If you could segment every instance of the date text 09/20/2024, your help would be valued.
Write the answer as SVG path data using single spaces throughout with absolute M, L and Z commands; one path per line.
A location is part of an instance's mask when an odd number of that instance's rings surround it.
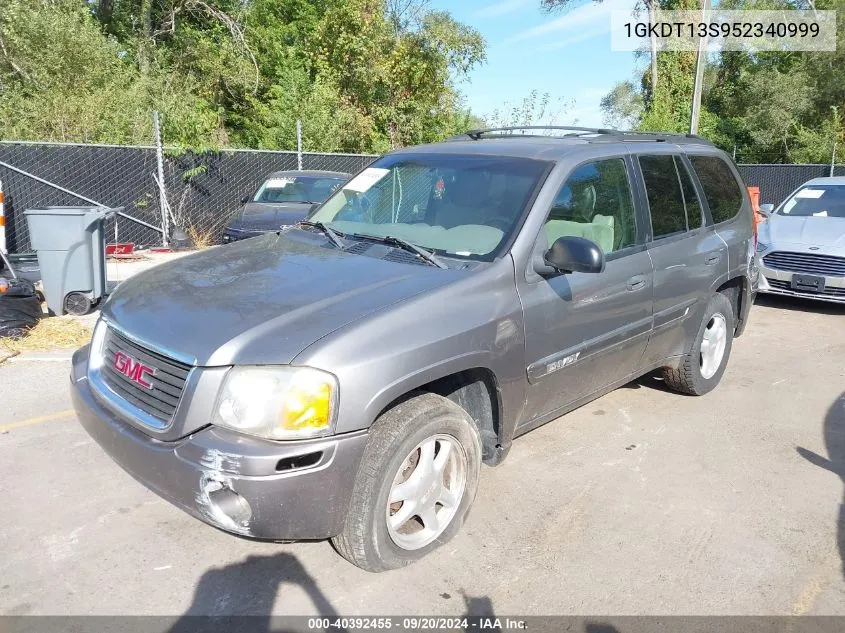
M 395 630 L 445 631 L 452 630 L 462 631 L 475 630 L 484 631 L 525 630 L 527 627 L 524 619 L 506 617 L 484 616 L 471 617 L 467 616 L 457 617 L 426 617 L 419 616 L 398 618 L 392 617 L 375 617 L 371 618 L 357 617 L 309 618 L 308 623 L 308 629 L 328 631 L 333 630 Z

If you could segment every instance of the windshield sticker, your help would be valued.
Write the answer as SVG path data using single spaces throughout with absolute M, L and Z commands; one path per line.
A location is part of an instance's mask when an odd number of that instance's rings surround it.
M 803 198 L 818 199 L 824 194 L 825 190 L 823 189 L 803 189 L 795 194 L 795 198 Z
M 812 214 L 815 217 L 828 217 L 828 213 L 826 209 L 822 211 L 816 212 Z
M 264 188 L 285 188 L 286 186 L 295 182 L 295 178 L 271 178 L 266 181 Z
M 389 169 L 372 167 L 364 170 L 343 186 L 343 190 L 349 190 L 361 193 L 365 192 L 383 178 L 389 173 Z

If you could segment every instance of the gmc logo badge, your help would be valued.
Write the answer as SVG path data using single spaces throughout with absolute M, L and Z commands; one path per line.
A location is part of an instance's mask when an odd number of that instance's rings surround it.
M 114 369 L 145 389 L 153 389 L 153 384 L 147 380 L 146 376 L 152 376 L 157 372 L 155 368 L 146 365 L 122 352 L 118 351 L 115 355 L 113 365 Z

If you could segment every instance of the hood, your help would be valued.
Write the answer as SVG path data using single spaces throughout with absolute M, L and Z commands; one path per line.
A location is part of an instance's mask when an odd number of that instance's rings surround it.
M 419 265 L 398 263 L 343 252 L 324 245 L 323 237 L 317 234 L 293 231 L 289 234 L 275 233 L 210 249 L 149 269 L 120 284 L 103 308 L 103 316 L 139 340 L 184 361 L 203 366 L 239 364 L 287 364 L 312 343 L 342 326 L 420 293 L 439 287 L 461 277 L 466 273 Z
M 767 234 L 763 234 L 761 241 L 776 244 L 784 243 L 801 244 L 807 246 L 830 246 L 845 247 L 845 218 L 809 216 L 799 216 L 793 217 L 778 214 L 770 217 L 763 225 Z
M 311 207 L 310 203 L 271 203 L 249 202 L 244 205 L 243 210 L 233 223 L 233 227 L 248 230 L 277 230 L 283 226 L 294 224 L 299 221 L 305 219 Z

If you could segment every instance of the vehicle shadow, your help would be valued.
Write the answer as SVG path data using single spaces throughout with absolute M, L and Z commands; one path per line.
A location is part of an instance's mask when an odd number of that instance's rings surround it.
M 758 294 L 755 301 L 755 305 L 789 310 L 799 312 L 824 314 L 831 315 L 845 315 L 845 304 L 838 304 L 786 296 L 763 294 Z
M 676 395 L 682 395 L 668 387 L 663 379 L 663 369 L 658 369 L 633 380 L 625 385 L 621 388 L 628 389 L 639 389 L 645 387 L 659 391 Z
M 462 617 L 467 620 L 468 624 L 464 631 L 477 631 L 481 630 L 488 631 L 492 633 L 501 633 L 501 627 L 495 626 L 494 623 L 496 616 L 493 607 L 492 601 L 488 596 L 472 597 L 461 591 L 465 605 L 465 612 Z
M 796 447 L 797 452 L 809 462 L 839 476 L 845 485 L 845 393 L 843 393 L 832 404 L 826 415 L 824 423 L 824 437 L 828 458 L 802 447 Z M 841 561 L 843 577 L 845 578 L 845 491 L 843 491 L 843 500 L 837 516 L 837 543 Z
M 219 568 L 210 569 L 204 573 L 197 584 L 191 604 L 183 616 L 169 629 L 169 633 L 192 633 L 196 631 L 239 631 L 284 633 L 286 627 L 277 628 L 273 626 L 272 614 L 281 586 L 286 584 L 301 588 L 309 597 L 317 612 L 323 616 L 334 617 L 338 615 L 332 604 L 317 586 L 316 582 L 294 555 L 286 553 L 264 556 L 249 556 L 242 561 Z

